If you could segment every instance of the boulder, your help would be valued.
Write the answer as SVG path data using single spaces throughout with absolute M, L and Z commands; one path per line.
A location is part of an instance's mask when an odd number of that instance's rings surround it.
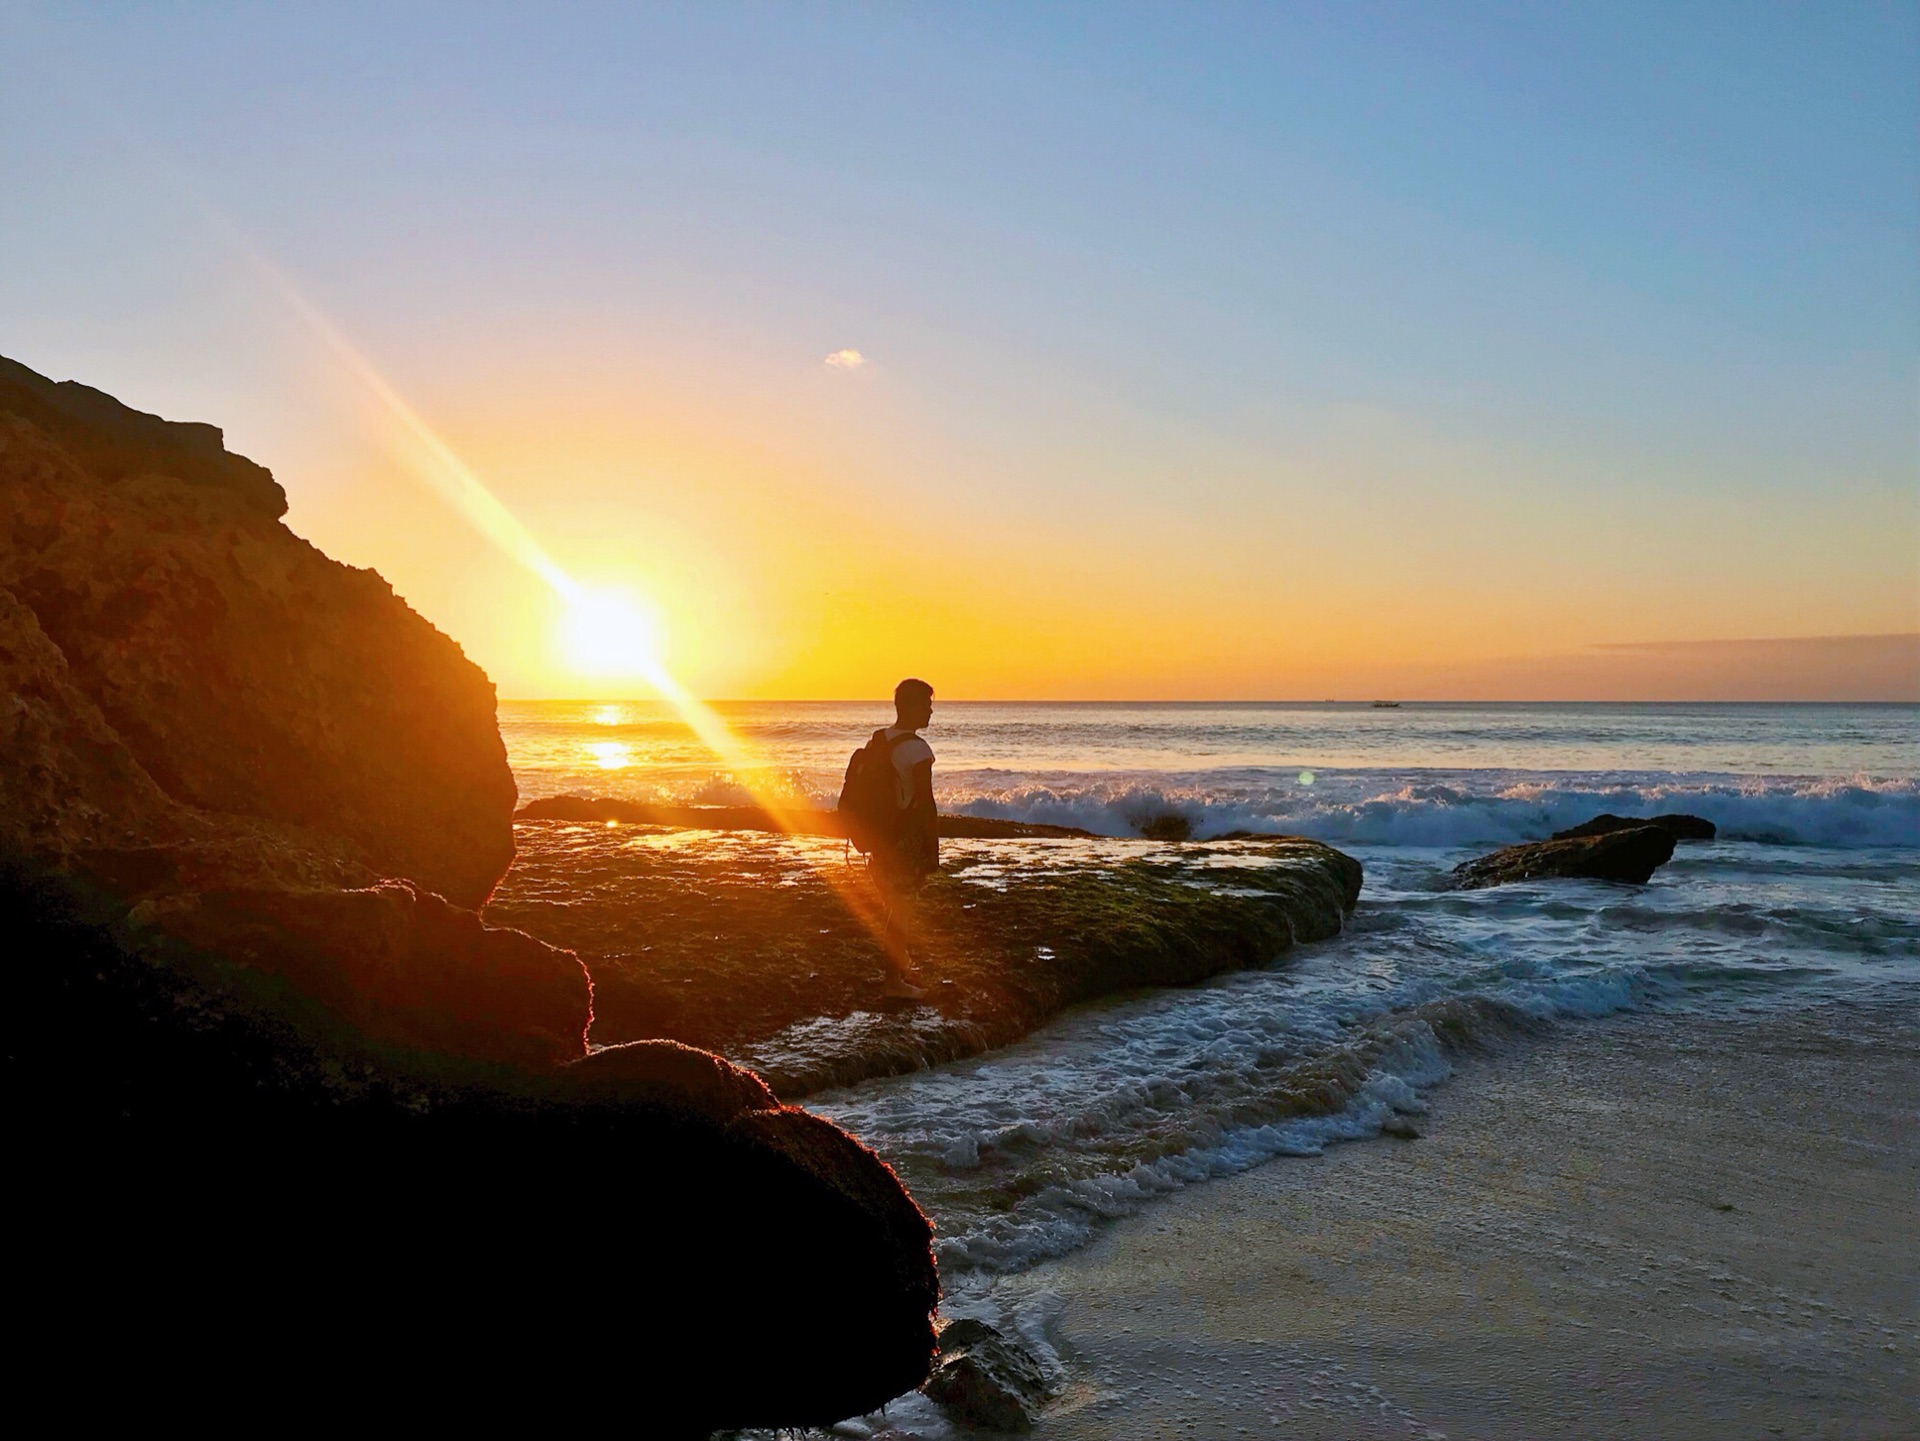
M 57 864 L 87 877 L 184 939 L 246 957 L 386 1040 L 539 1068 L 583 1055 L 589 984 L 575 957 L 514 933 L 486 928 L 466 906 L 485 899 L 510 861 L 514 788 L 494 719 L 493 686 L 456 646 L 398 600 L 378 576 L 334 563 L 280 524 L 285 498 L 267 470 L 225 450 L 216 427 L 163 422 L 81 385 L 56 384 L 9 360 L 0 366 L 0 851 Z
M 1456 888 L 1473 889 L 1542 878 L 1588 878 L 1642 884 L 1673 855 L 1675 837 L 1665 829 L 1649 825 L 1574 839 L 1548 841 L 1511 846 L 1456 867 L 1452 873 Z
M 1036 1359 L 990 1324 L 964 1317 L 949 1323 L 939 1334 L 939 1358 L 921 1390 L 964 1426 L 1000 1432 L 1028 1432 L 1047 1393 L 1046 1376 Z
M 205 950 L 286 980 L 371 1038 L 390 1044 L 537 1070 L 583 1057 L 592 1013 L 590 980 L 577 956 L 514 930 L 485 925 L 478 915 L 399 879 L 361 888 L 240 887 L 197 892 L 138 908 L 140 919 Z
M 209 814 L 288 823 L 344 841 L 376 875 L 406 877 L 463 905 L 482 903 L 511 861 L 515 789 L 496 725 L 494 687 L 455 643 L 410 609 L 377 574 L 333 562 L 280 522 L 285 499 L 265 468 L 223 450 L 215 427 L 165 423 L 84 387 L 56 384 L 13 362 L 0 362 L 0 585 L 62 655 L 65 684 L 84 697 L 123 751 L 170 800 Z
M 562 1076 L 568 1089 L 579 1098 L 678 1107 L 724 1125 L 748 1111 L 778 1111 L 782 1105 L 759 1076 L 714 1054 L 671 1041 L 645 1040 L 602 1048 L 569 1064 Z
M 331 1418 L 383 1414 L 498 1421 L 564 1414 L 572 1426 L 641 1425 L 648 1435 L 701 1438 L 719 1427 L 820 1425 L 872 1410 L 923 1381 L 932 1360 L 936 1282 L 929 1225 L 880 1158 L 820 1118 L 775 1106 L 745 1072 L 680 1047 L 644 1046 L 537 1075 L 374 1041 L 270 975 L 132 921 L 117 902 L 70 876 L 0 862 L 0 908 L 14 984 L 4 1051 L 17 1224 L 49 1264 L 19 1266 L 14 1298 L 37 1322 L 15 1351 L 25 1386 L 78 1363 L 108 1373 L 142 1415 L 255 1416 L 290 1397 Z
M 1551 840 L 1577 839 L 1645 826 L 1653 826 L 1666 831 L 1678 841 L 1711 840 L 1716 837 L 1718 827 L 1712 822 L 1700 817 L 1679 813 L 1664 814 L 1644 819 L 1628 818 L 1606 812 L 1580 825 L 1552 834 Z

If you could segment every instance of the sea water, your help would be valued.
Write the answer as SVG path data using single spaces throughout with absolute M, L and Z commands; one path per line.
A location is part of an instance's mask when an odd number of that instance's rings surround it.
M 991 1308 L 996 1282 L 1079 1245 L 1102 1223 L 1178 1187 L 1376 1132 L 1395 1115 L 1417 1112 L 1457 1058 L 1422 1015 L 1449 1001 L 1494 1031 L 1647 1010 L 1712 1015 L 1844 1002 L 1911 1006 L 1920 1001 L 1920 707 L 1893 705 L 1567 705 L 938 704 L 930 731 L 943 810 L 1073 826 L 1117 838 L 1175 814 L 1200 838 L 1242 829 L 1323 838 L 1364 862 L 1365 889 L 1344 935 L 1199 987 L 1116 997 L 1071 1011 L 1016 1045 L 966 1061 L 812 1096 L 807 1103 L 859 1135 L 895 1165 L 934 1220 L 950 1309 Z M 883 705 L 742 703 L 719 709 L 756 758 L 751 774 L 727 769 L 660 705 L 504 703 L 501 724 L 524 798 L 567 793 L 737 804 L 755 792 L 831 805 L 848 753 L 889 716 Z M 1716 841 L 1683 844 L 1647 886 L 1552 880 L 1462 893 L 1445 886 L 1450 867 L 1500 845 L 1541 838 L 1606 810 L 1634 816 L 1681 810 L 1716 822 Z M 1338 1061 L 1363 1056 L 1365 1082 L 1339 1110 L 1301 1116 L 1286 1082 L 1301 1067 Z

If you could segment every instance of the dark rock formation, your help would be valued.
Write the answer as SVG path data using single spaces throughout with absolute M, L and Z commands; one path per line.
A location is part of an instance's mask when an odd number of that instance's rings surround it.
M 401 602 L 377 574 L 335 563 L 280 523 L 285 500 L 265 469 L 224 451 L 214 427 L 170 425 L 81 386 L 56 385 L 9 361 L 0 366 L 0 585 L 14 602 L 3 622 L 15 663 L 49 670 L 48 641 L 64 664 L 56 683 L 91 701 L 84 727 L 65 736 L 80 772 L 138 767 L 171 802 L 208 814 L 289 823 L 336 838 L 375 875 L 407 877 L 466 906 L 482 902 L 511 861 L 514 787 L 494 718 L 494 687 L 456 645 Z
M 1700 817 L 1679 813 L 1664 814 L 1645 819 L 1627 818 L 1606 812 L 1580 825 L 1552 834 L 1551 840 L 1576 839 L 1646 826 L 1652 826 L 1666 831 L 1677 841 L 1712 840 L 1717 836 L 1717 828 L 1713 822 Z
M 336 564 L 280 524 L 284 498 L 266 470 L 223 450 L 216 428 L 163 422 L 80 385 L 57 385 L 12 362 L 0 362 L 0 788 L 0 850 L 59 864 L 142 906 L 144 920 L 255 960 L 389 1040 L 544 1066 L 582 1054 L 590 1009 L 586 976 L 573 956 L 480 923 L 432 892 L 469 904 L 485 899 L 509 863 L 514 789 L 494 719 L 492 685 L 453 643 L 406 607 L 376 575 Z M 388 876 L 416 883 L 373 887 Z
M 15 361 L 0 356 L 0 409 L 29 421 L 61 447 L 77 464 L 102 481 L 117 482 L 148 474 L 164 474 L 191 485 L 208 486 L 237 497 L 248 508 L 275 520 L 287 511 L 286 495 L 267 468 L 225 450 L 223 432 L 211 424 L 169 421 L 128 407 L 102 392 L 74 381 L 53 382 Z
M 758 1076 L 711 1053 L 669 1041 L 642 1041 L 602 1048 L 581 1060 L 571 1062 L 563 1075 L 570 1093 L 586 1099 L 676 1106 L 724 1124 L 748 1111 L 778 1111 L 782 1104 Z
M 1185 842 L 1192 838 L 1192 823 L 1186 816 L 1173 812 L 1162 812 L 1143 818 L 1136 823 L 1136 828 L 1140 836 L 1145 839 L 1169 842 Z
M 15 1296 L 58 1361 L 82 1357 L 148 1413 L 250 1414 L 250 1399 L 359 1414 L 550 1415 L 558 1404 L 579 1424 L 644 1421 L 648 1435 L 701 1436 L 720 1426 L 821 1424 L 876 1407 L 926 1377 L 937 1288 L 927 1223 L 878 1157 L 817 1117 L 780 1107 L 749 1074 L 680 1047 L 640 1044 L 540 1075 L 376 1043 L 277 979 L 132 923 L 118 901 L 71 877 L 0 862 L 0 901 L 14 986 L 4 1054 L 16 1225 L 51 1265 L 19 1268 Z M 39 1342 L 14 1347 L 24 1371 Z
M 591 1016 L 591 987 L 577 956 L 517 931 L 484 925 L 478 915 L 400 880 L 355 889 L 231 888 L 187 894 L 140 907 L 140 917 L 199 947 L 285 979 L 373 1039 L 397 1045 L 539 1070 L 581 1057 Z
M 936 1287 L 928 1224 L 882 1161 L 821 1119 L 782 1108 L 752 1075 L 680 1046 L 643 1045 L 586 1057 L 590 985 L 576 956 L 475 914 L 510 861 L 513 793 L 486 677 L 373 574 L 334 564 L 278 523 L 285 502 L 266 471 L 224 451 L 212 427 L 177 426 L 0 363 L 0 922 L 14 984 L 4 1050 L 17 1225 L 45 1265 L 22 1267 L 14 1299 L 35 1325 L 15 1358 L 30 1379 L 85 1369 L 145 1415 L 341 1417 L 634 1425 L 673 1438 L 727 1426 L 816 1424 L 870 1409 L 918 1384 L 931 1364 Z M 806 1324 L 771 1328 L 763 1318 L 782 1306 L 806 1309 Z
M 992 1325 L 963 1317 L 942 1328 L 939 1337 L 939 1359 L 922 1390 L 961 1425 L 999 1432 L 1027 1433 L 1047 1392 L 1045 1375 L 1036 1360 Z
M 1452 874 L 1459 889 L 1474 889 L 1540 878 L 1589 878 L 1642 884 L 1672 856 L 1676 840 L 1668 830 L 1649 825 L 1573 839 L 1557 840 L 1511 846 L 1456 867 Z

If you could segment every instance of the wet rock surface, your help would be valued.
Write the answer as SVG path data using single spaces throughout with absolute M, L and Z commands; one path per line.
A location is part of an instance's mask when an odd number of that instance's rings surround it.
M 962 1318 L 949 1323 L 939 1333 L 939 1360 L 921 1390 L 964 1426 L 1005 1433 L 1024 1433 L 1032 1430 L 1034 1418 L 1047 1393 L 1046 1377 L 1040 1365 L 1023 1347 L 986 1322 Z
M 1680 813 L 1663 814 L 1643 819 L 1625 817 L 1604 813 L 1580 825 L 1552 834 L 1551 840 L 1569 840 L 1650 826 L 1666 831 L 1677 841 L 1713 840 L 1718 833 L 1715 823 L 1701 817 Z
M 1676 840 L 1670 831 L 1649 824 L 1582 837 L 1511 846 L 1456 867 L 1451 876 L 1459 889 L 1473 889 L 1546 878 L 1584 878 L 1643 884 L 1672 856 Z
M 1196 984 L 1222 972 L 1270 963 L 1294 945 L 1338 935 L 1363 880 L 1359 862 L 1315 841 L 1268 836 L 1184 845 L 1094 838 L 950 839 L 942 845 L 942 865 L 913 901 L 914 946 L 927 995 L 916 1004 L 889 1006 L 881 995 L 884 956 L 869 924 L 879 904 L 865 867 L 832 838 L 615 824 L 522 821 L 518 862 L 485 914 L 581 954 L 595 982 L 595 1044 L 661 1036 L 722 1053 L 753 1067 L 787 1100 L 872 1076 L 905 1072 L 1008 1044 L 1074 1003 L 1134 987 Z

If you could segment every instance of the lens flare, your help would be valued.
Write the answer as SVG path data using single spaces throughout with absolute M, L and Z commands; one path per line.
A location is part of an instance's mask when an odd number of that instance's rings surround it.
M 737 775 L 765 773 L 767 760 L 733 732 L 718 713 L 683 687 L 665 665 L 666 634 L 657 606 L 627 592 L 589 589 L 566 572 L 517 516 L 496 496 L 328 317 L 234 227 L 215 214 L 233 242 L 303 324 L 347 371 L 363 384 L 411 442 L 401 458 L 422 480 L 446 499 L 483 537 L 546 583 L 565 605 L 561 641 L 573 663 L 589 676 L 643 682 L 673 707 L 703 743 Z M 885 946 L 885 913 L 875 892 L 821 866 L 821 871 L 853 917 Z M 807 831 L 791 817 L 792 801 L 756 791 L 754 797 L 773 823 L 791 834 Z M 625 768 L 626 746 L 589 748 L 603 770 Z

